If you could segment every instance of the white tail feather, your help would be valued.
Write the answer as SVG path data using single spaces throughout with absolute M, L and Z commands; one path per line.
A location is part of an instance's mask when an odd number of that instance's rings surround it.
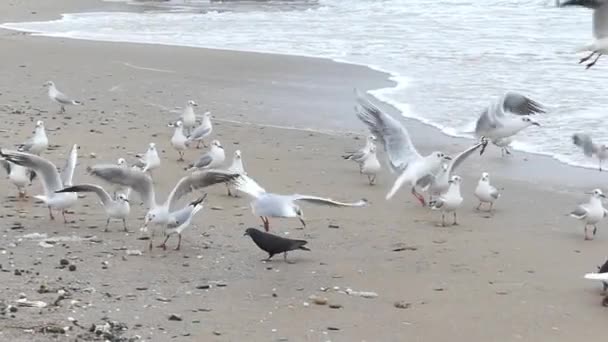
M 584 278 L 587 279 L 593 280 L 597 280 L 608 281 L 608 273 L 587 273 L 589 274 L 585 274 Z

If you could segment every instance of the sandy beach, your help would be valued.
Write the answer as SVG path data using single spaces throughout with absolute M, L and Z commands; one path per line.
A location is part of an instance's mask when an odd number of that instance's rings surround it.
M 159 146 L 163 165 L 154 175 L 158 191 L 166 194 L 185 172 L 169 142 L 173 131 L 168 126 L 189 98 L 200 102 L 199 113 L 210 109 L 215 119 L 214 137 L 223 143 L 228 159 L 240 148 L 248 174 L 268 190 L 280 193 L 308 193 L 343 200 L 369 199 L 371 206 L 361 209 L 340 209 L 303 205 L 308 226 L 302 230 L 297 220 L 271 219 L 271 232 L 308 240 L 311 251 L 289 253 L 295 264 L 285 264 L 280 257 L 269 263 L 259 261 L 267 256 L 242 234 L 247 227 L 261 227 L 261 221 L 251 214 L 247 197 L 229 198 L 223 185 L 208 188 L 208 204 L 185 233 L 181 251 L 172 251 L 177 239 L 169 240 L 169 250 L 146 251 L 147 241 L 138 240 L 145 210 L 136 199 L 128 224 L 133 233 L 123 233 L 119 223 L 112 223 L 110 232 L 104 234 L 105 216 L 94 194 L 82 197 L 68 218 L 73 222 L 49 221 L 47 209 L 32 199 L 16 202 L 16 188 L 3 177 L 2 236 L 0 243 L 0 310 L 15 304 L 21 295 L 50 304 L 42 309 L 26 307 L 0 315 L 0 341 L 83 341 L 103 338 L 87 332 L 91 324 L 101 324 L 105 318 L 127 324 L 121 337 L 153 341 L 496 341 L 569 341 L 601 337 L 606 309 L 601 304 L 600 285 L 582 278 L 605 261 L 608 230 L 603 222 L 594 241 L 583 241 L 582 223 L 565 215 L 587 197 L 584 192 L 603 185 L 606 176 L 594 170 L 568 167 L 545 157 L 520 153 L 501 159 L 499 150 L 491 146 L 485 155 L 472 157 L 460 168 L 465 203 L 458 213 L 460 226 L 439 228 L 440 213 L 421 208 L 408 191 L 401 191 L 391 202 L 383 199 L 395 176 L 384 170 L 375 186 L 369 186 L 354 164 L 339 157 L 345 151 L 363 144 L 364 129 L 355 116 L 353 87 L 365 90 L 389 86 L 386 75 L 363 67 L 310 58 L 202 49 L 37 37 L 0 29 L 3 66 L 0 70 L 0 132 L 3 148 L 11 148 L 30 137 L 35 121 L 44 119 L 52 148 L 42 155 L 62 167 L 71 144 L 80 144 L 76 182 L 100 182 L 86 174 L 85 167 L 126 157 L 131 163 L 153 141 Z M 67 0 L 40 3 L 35 0 L 12 0 L 0 4 L 1 22 L 47 20 L 66 12 L 127 9 L 122 4 Z M 423 153 L 439 149 L 456 154 L 472 144 L 469 140 L 449 138 L 418 122 L 403 120 Z M 472 193 L 483 169 L 503 192 L 493 216 L 473 210 L 478 205 Z M 70 107 L 64 115 L 49 101 L 42 83 L 52 79 L 62 91 L 86 103 L 81 107 Z M 377 292 L 377 298 L 362 298 L 340 292 L 346 289 Z M 65 334 L 41 333 L 43 327 L 71 327 Z M 312 303 L 311 295 L 327 298 L 332 307 Z M 191 149 L 185 154 L 188 162 L 197 159 L 202 150 Z M 27 193 L 40 194 L 43 188 L 37 180 Z M 59 264 L 62 258 L 77 267 L 73 272 Z M 127 250 L 142 250 L 144 255 L 127 255 Z M 56 238 L 50 247 L 41 241 Z M 58 289 L 68 293 L 59 301 Z M 168 320 L 173 313 L 182 321 Z

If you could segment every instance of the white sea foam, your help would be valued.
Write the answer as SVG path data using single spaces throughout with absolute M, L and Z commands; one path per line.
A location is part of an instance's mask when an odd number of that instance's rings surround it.
M 256 4 L 236 12 L 226 11 L 230 4 L 211 5 L 189 12 L 180 7 L 177 13 L 169 10 L 140 13 L 96 13 L 66 14 L 61 19 L 46 22 L 10 23 L 1 27 L 48 36 L 95 40 L 175 45 L 320 57 L 366 66 L 387 73 L 396 86 L 370 91 L 374 96 L 398 109 L 405 116 L 435 126 L 448 135 L 471 138 L 475 119 L 491 100 L 507 90 L 522 91 L 550 107 L 550 112 L 539 117 L 542 128 L 530 128 L 518 136 L 513 145 L 515 149 L 548 155 L 568 164 L 595 167 L 593 160 L 586 159 L 569 140 L 572 133 L 586 131 L 601 140 L 608 127 L 608 114 L 603 110 L 608 104 L 602 85 L 608 82 L 608 73 L 602 72 L 608 65 L 600 62 L 591 72 L 584 72 L 572 51 L 589 37 L 590 16 L 588 11 L 568 11 L 557 8 L 552 0 L 489 0 L 482 2 L 459 0 L 431 2 L 424 0 L 401 1 L 397 0 L 370 1 L 364 0 L 320 0 L 318 5 L 307 9 L 301 6 L 279 9 Z M 195 2 L 193 6 L 204 6 Z

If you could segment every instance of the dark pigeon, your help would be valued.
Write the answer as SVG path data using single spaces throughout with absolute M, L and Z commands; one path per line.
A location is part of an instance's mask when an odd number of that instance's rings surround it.
M 279 236 L 264 232 L 254 228 L 248 228 L 244 235 L 249 235 L 257 246 L 268 253 L 269 255 L 265 261 L 269 261 L 275 254 L 284 253 L 284 259 L 287 263 L 287 252 L 298 249 L 302 250 L 311 251 L 305 246 L 308 242 L 304 240 L 297 240 L 285 238 Z

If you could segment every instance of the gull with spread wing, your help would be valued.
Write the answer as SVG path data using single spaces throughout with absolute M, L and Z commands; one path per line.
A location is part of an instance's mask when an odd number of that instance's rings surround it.
M 598 55 L 594 60 L 586 65 L 587 70 L 595 64 L 603 54 L 608 53 L 608 1 L 604 0 L 569 0 L 559 5 L 560 7 L 573 6 L 579 6 L 588 8 L 593 10 L 593 33 L 594 39 L 590 44 L 580 47 L 577 52 L 592 52 L 587 56 L 580 59 L 579 64 L 581 64 L 591 59 L 594 55 Z
M 163 203 L 157 202 L 153 182 L 150 176 L 144 172 L 140 170 L 129 168 L 122 168 L 116 165 L 108 164 L 110 165 L 96 165 L 87 169 L 90 174 L 112 184 L 120 185 L 129 187 L 134 191 L 139 194 L 148 210 L 144 218 L 144 225 L 143 230 L 147 230 L 149 224 L 166 228 L 172 217 L 175 212 L 174 208 L 179 200 L 187 194 L 195 190 L 219 183 L 224 183 L 239 176 L 225 171 L 215 170 L 197 171 L 183 177 L 179 180 Z M 155 230 L 153 228 L 150 240 L 150 250 L 152 247 L 152 240 L 155 234 Z
M 56 88 L 55 84 L 51 81 L 47 81 L 43 86 L 48 87 L 48 97 L 54 102 L 60 105 L 61 107 L 60 113 L 64 113 L 66 111 L 65 108 L 66 105 L 80 105 L 84 104 L 80 101 L 74 100 L 70 98 Z
M 490 104 L 479 117 L 476 123 L 475 134 L 479 137 L 485 137 L 491 140 L 494 144 L 499 145 L 503 143 L 505 138 L 510 138 L 522 130 L 532 125 L 539 126 L 541 125 L 531 117 L 539 113 L 545 113 L 544 107 L 537 102 L 523 95 L 513 92 L 507 92 L 501 97 Z M 484 146 L 481 153 L 485 150 Z
M 124 231 L 128 232 L 126 220 L 130 212 L 130 206 L 127 194 L 122 193 L 118 193 L 114 199 L 100 186 L 92 184 L 79 184 L 56 191 L 56 193 L 67 193 L 90 192 L 94 192 L 99 198 L 107 216 L 106 226 L 104 230 L 105 232 L 109 231 L 108 228 L 111 219 L 115 219 L 122 220 Z
M 424 197 L 416 191 L 416 186 L 420 186 L 419 181 L 428 177 L 434 177 L 441 167 L 443 160 L 450 160 L 452 158 L 437 150 L 426 156 L 420 155 L 413 144 L 406 128 L 394 118 L 383 112 L 360 94 L 359 93 L 358 99 L 360 107 L 357 113 L 358 118 L 367 125 L 373 135 L 377 137 L 383 144 L 389 161 L 389 165 L 393 171 L 400 173 L 386 197 L 387 200 L 393 197 L 396 192 L 405 184 L 411 186 L 411 192 L 424 207 L 426 204 Z
M 276 217 L 289 218 L 298 217 L 303 226 L 306 226 L 301 208 L 295 202 L 300 201 L 321 205 L 337 207 L 362 207 L 368 204 L 367 200 L 363 199 L 352 203 L 347 203 L 335 201 L 329 198 L 325 198 L 314 196 L 296 194 L 290 195 L 281 195 L 267 192 L 256 182 L 251 178 L 242 174 L 233 180 L 234 185 L 236 189 L 249 195 L 254 199 L 250 203 L 253 215 L 261 217 L 265 230 L 269 231 L 269 217 Z
M 583 150 L 584 155 L 588 157 L 597 156 L 599 163 L 599 171 L 602 172 L 602 161 L 608 159 L 608 147 L 604 144 L 598 144 L 594 143 L 592 139 L 588 134 L 580 133 L 575 133 L 572 137 L 573 144 L 579 147 Z
M 40 176 L 44 190 L 44 195 L 36 195 L 35 198 L 45 203 L 49 210 L 50 219 L 55 220 L 51 209 L 61 209 L 65 224 L 68 222 L 65 216 L 66 209 L 74 205 L 77 200 L 77 193 L 56 193 L 56 191 L 72 185 L 72 181 L 77 161 L 77 145 L 73 145 L 65 166 L 60 175 L 55 165 L 51 162 L 41 157 L 32 154 L 21 152 L 4 150 L 0 150 L 0 155 L 10 162 L 30 169 Z

